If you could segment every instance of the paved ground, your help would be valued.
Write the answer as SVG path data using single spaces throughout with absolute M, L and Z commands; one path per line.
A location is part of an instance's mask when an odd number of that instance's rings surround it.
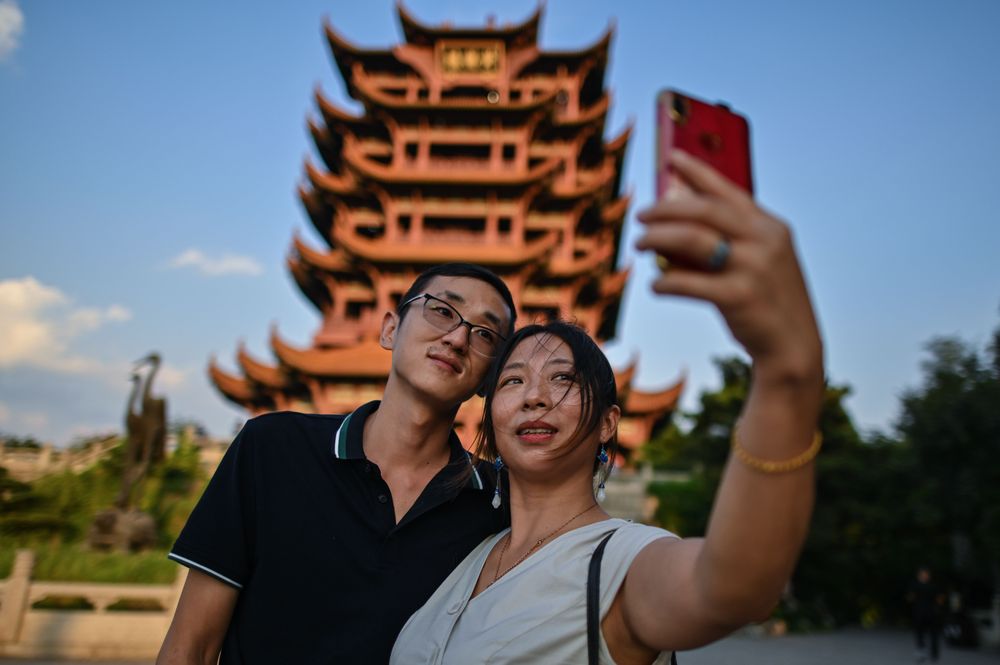
M 794 635 L 777 638 L 759 638 L 737 635 L 697 651 L 678 653 L 678 665 L 909 665 L 916 662 L 912 637 L 907 632 L 849 630 L 822 634 Z M 943 645 L 939 661 L 940 665 L 1000 665 L 1000 651 L 975 651 L 951 649 Z
M 905 632 L 848 630 L 822 634 L 788 636 L 776 638 L 733 637 L 700 650 L 680 653 L 678 657 L 678 665 L 909 665 L 915 662 L 911 636 Z M 939 661 L 940 665 L 1000 665 L 1000 651 L 972 651 L 948 649 L 945 645 Z M 33 661 L 34 665 L 70 665 L 69 661 Z M 84 663 L 80 665 L 151 665 L 148 663 Z M 0 659 L 0 665 L 13 665 L 26 662 Z

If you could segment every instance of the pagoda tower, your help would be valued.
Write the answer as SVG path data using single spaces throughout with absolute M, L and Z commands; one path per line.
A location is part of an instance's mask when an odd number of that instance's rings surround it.
M 354 46 L 326 22 L 325 36 L 348 94 L 363 107 L 358 115 L 341 108 L 317 89 L 314 96 L 320 116 L 307 122 L 321 163 L 306 160 L 299 196 L 325 247 L 315 247 L 295 236 L 287 265 L 297 284 L 322 318 L 309 346 L 295 346 L 273 329 L 269 341 L 277 362 L 271 364 L 252 357 L 241 345 L 237 353 L 238 374 L 223 371 L 212 359 L 208 370 L 213 383 L 227 399 L 254 415 L 273 410 L 342 413 L 381 396 L 390 367 L 390 354 L 378 345 L 380 322 L 423 269 L 442 262 L 467 261 L 489 267 L 506 281 L 518 306 L 518 324 L 557 317 L 577 322 L 601 343 L 614 337 L 628 271 L 615 269 L 629 197 L 621 194 L 622 164 L 631 129 L 605 140 L 610 97 L 604 85 L 612 27 L 593 44 L 578 51 L 542 51 L 537 43 L 542 7 L 521 24 L 496 26 L 491 18 L 484 27 L 426 26 L 396 5 L 405 42 L 384 50 Z M 675 409 L 684 381 L 651 393 L 632 387 L 636 362 L 616 374 L 623 411 L 619 437 L 626 454 L 648 440 Z M 473 398 L 459 410 L 458 434 L 470 445 L 481 415 L 481 399 Z

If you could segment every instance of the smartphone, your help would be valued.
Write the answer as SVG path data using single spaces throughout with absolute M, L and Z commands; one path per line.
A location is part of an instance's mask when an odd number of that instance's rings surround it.
M 749 123 L 745 117 L 732 111 L 726 104 L 712 104 L 669 88 L 659 93 L 657 100 L 657 149 L 656 186 L 657 198 L 674 197 L 689 187 L 675 176 L 669 165 L 668 159 L 671 149 L 680 149 L 707 163 L 734 183 L 753 195 Z

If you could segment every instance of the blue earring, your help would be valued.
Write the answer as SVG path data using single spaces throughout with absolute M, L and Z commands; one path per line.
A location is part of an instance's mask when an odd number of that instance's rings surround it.
M 498 454 L 494 464 L 496 475 L 496 480 L 494 496 L 492 500 L 492 505 L 494 509 L 498 509 L 501 505 L 500 484 L 500 472 L 504 465 L 501 457 Z
M 607 465 L 609 461 L 609 457 L 604 443 L 602 443 L 597 458 L 601 465 Z M 603 502 L 606 497 L 605 484 L 604 480 L 602 479 L 598 487 L 596 497 L 599 502 Z

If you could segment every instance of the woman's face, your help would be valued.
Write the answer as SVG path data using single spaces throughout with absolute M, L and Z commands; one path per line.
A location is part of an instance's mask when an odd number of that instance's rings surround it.
M 574 443 L 573 439 L 582 416 L 581 395 L 571 348 L 563 341 L 554 335 L 540 334 L 522 340 L 509 356 L 499 376 L 492 404 L 492 416 L 498 449 L 506 465 L 515 471 L 542 471 L 555 465 L 580 464 L 591 473 L 595 454 L 602 435 L 603 425 Z

